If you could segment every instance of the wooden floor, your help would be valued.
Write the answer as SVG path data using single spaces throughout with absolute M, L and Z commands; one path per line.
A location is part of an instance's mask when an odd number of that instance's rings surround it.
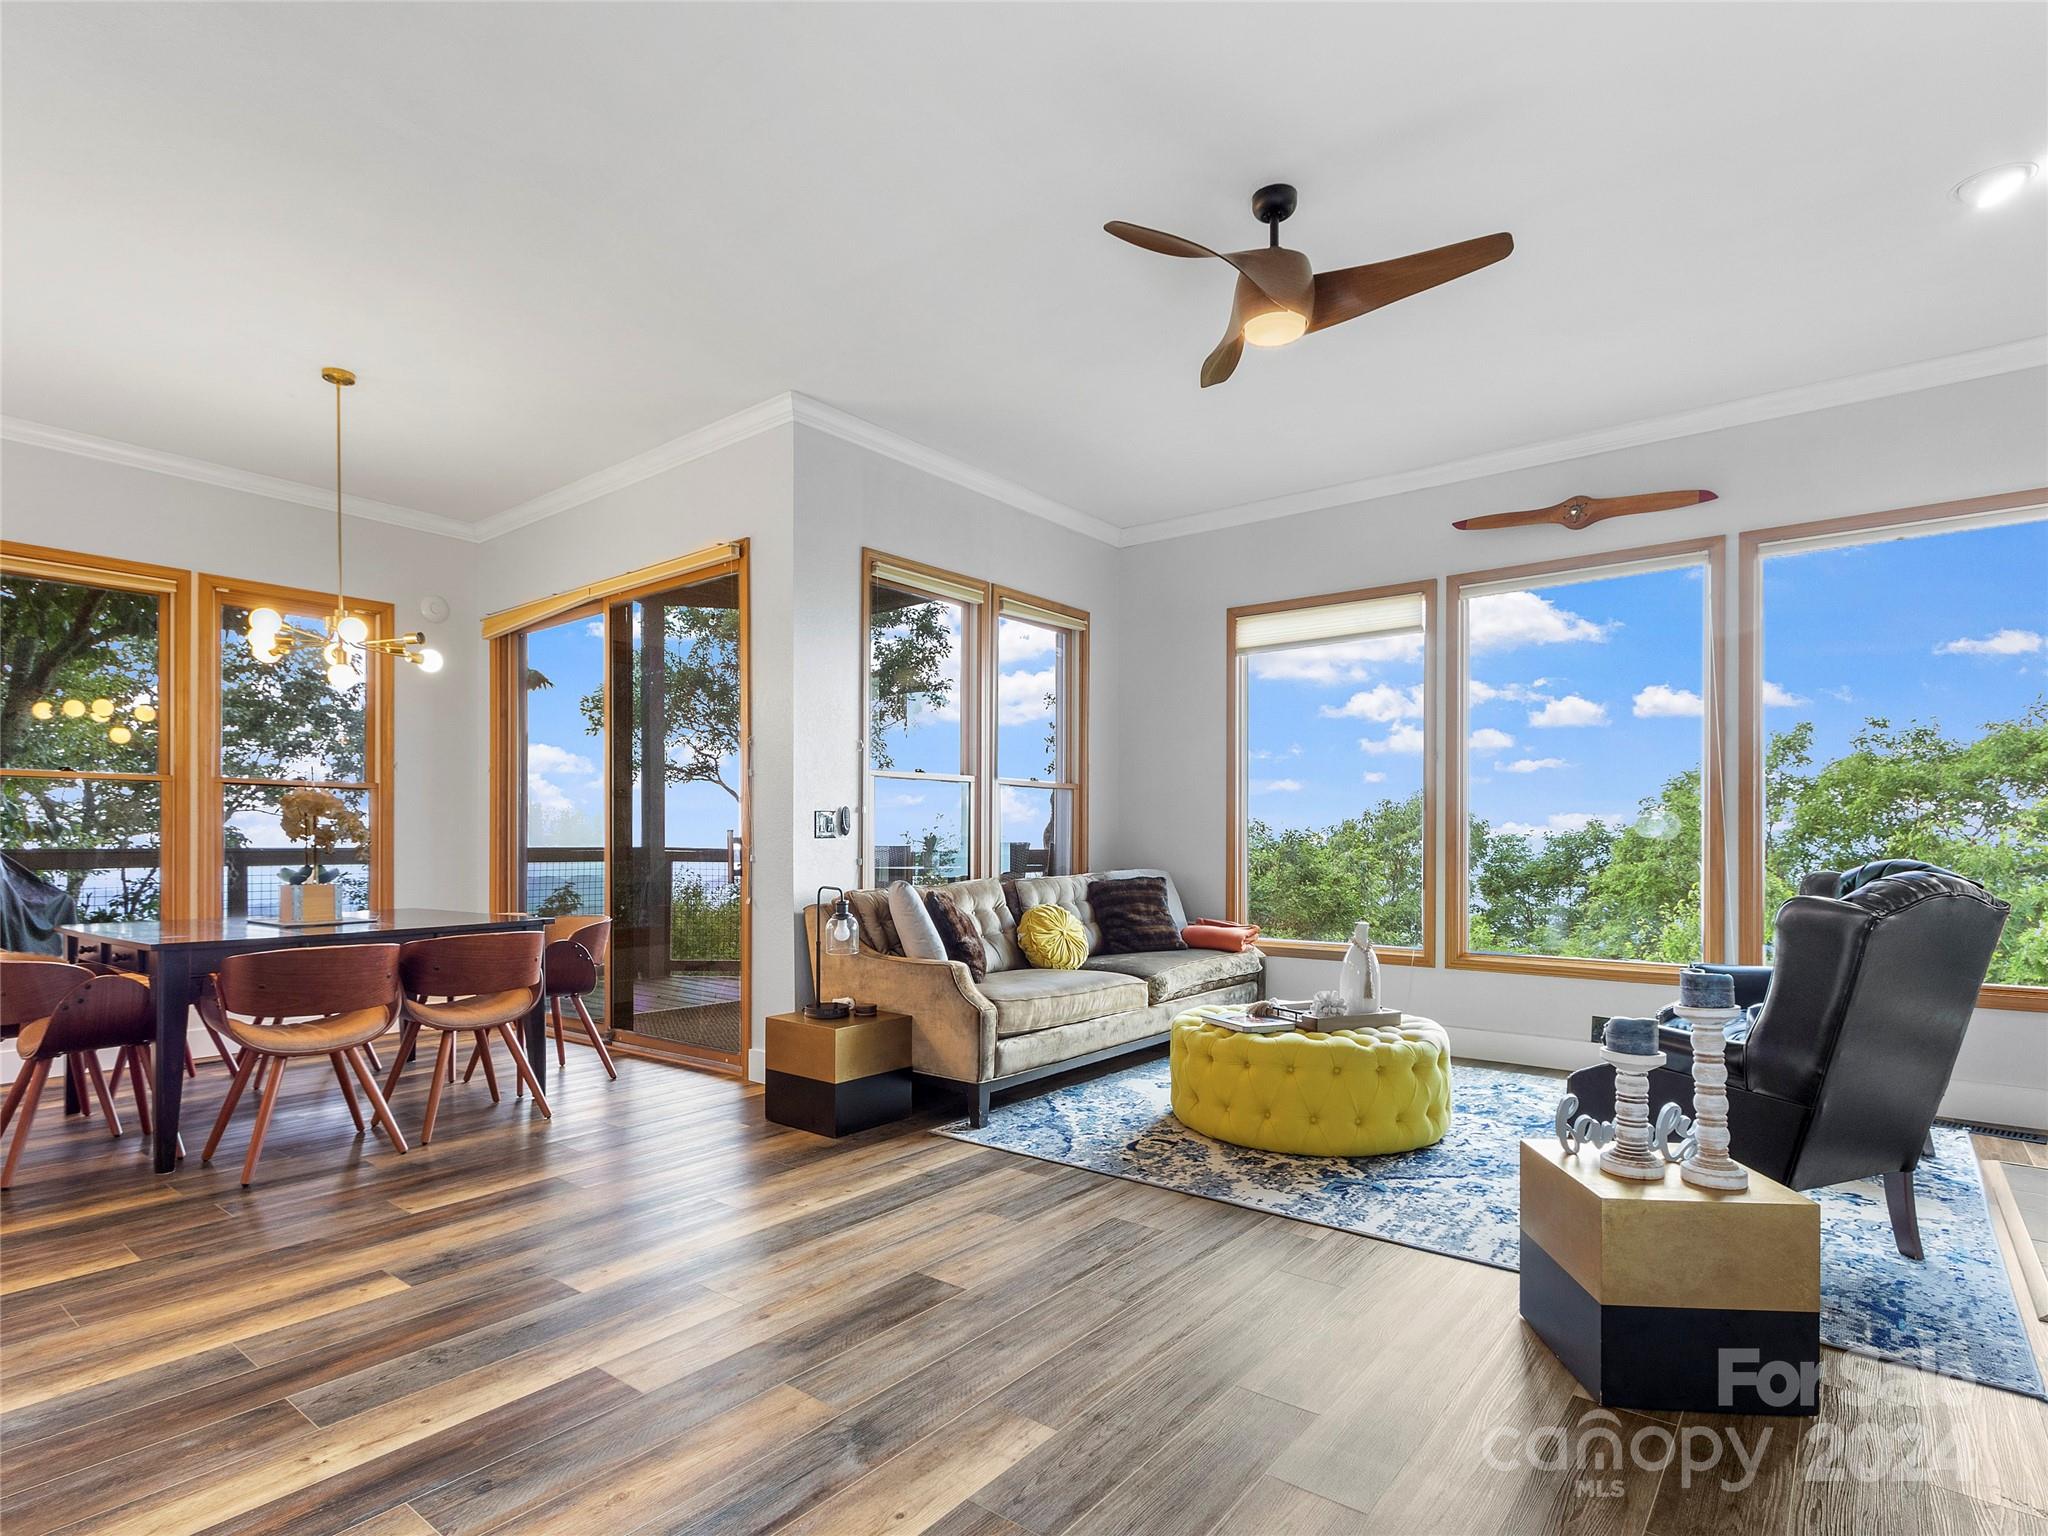
M 1716 1471 L 1558 1469 L 1540 1430 L 1576 1433 L 1602 1421 L 1517 1317 L 1514 1275 L 933 1137 L 916 1123 L 833 1144 L 765 1124 L 760 1097 L 721 1079 L 628 1059 L 611 1085 L 580 1048 L 555 1084 L 552 1125 L 520 1102 L 491 1107 L 480 1080 L 448 1094 L 434 1145 L 403 1157 L 355 1139 L 331 1080 L 290 1078 L 254 1191 L 236 1184 L 246 1127 L 230 1132 L 219 1165 L 154 1179 L 141 1141 L 45 1114 L 17 1188 L 0 1203 L 1 1528 L 10 1536 L 52 1531 L 358 1533 L 594 1532 L 1017 1533 L 1612 1532 L 2036 1532 L 2048 1527 L 2048 1407 L 2019 1397 L 1829 1353 L 1824 1418 L 1849 1450 L 1793 1420 L 1618 1421 L 1702 1449 L 1717 1430 L 1763 1446 L 1752 1484 L 1727 1494 Z M 187 1093 L 201 1138 L 225 1079 L 217 1067 Z M 394 1101 L 402 1126 L 417 1126 L 425 1090 L 416 1071 Z

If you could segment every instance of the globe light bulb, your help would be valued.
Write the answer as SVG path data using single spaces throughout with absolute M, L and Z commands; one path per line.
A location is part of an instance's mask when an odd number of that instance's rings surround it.
M 86 706 L 84 701 L 76 699 L 66 699 L 61 706 L 62 713 L 66 718 L 75 720 L 84 716 L 86 712 Z
M 247 624 L 247 632 L 252 637 L 262 635 L 266 637 L 274 635 L 283 627 L 283 617 L 278 610 L 266 606 L 256 608 L 249 613 Z
M 258 660 L 266 664 L 274 663 L 281 654 L 275 643 L 275 632 L 263 633 L 251 629 L 245 637 L 251 651 Z
M 101 697 L 92 701 L 90 708 L 91 713 L 96 720 L 104 722 L 112 717 L 115 709 L 114 703 L 110 698 Z
M 330 687 L 338 693 L 345 693 L 355 686 L 358 680 L 356 672 L 344 662 L 333 662 L 328 666 L 326 675 Z
M 444 658 L 438 650 L 430 647 L 421 649 L 418 658 L 418 664 L 423 672 L 430 674 L 438 673 L 444 665 Z
M 133 718 L 140 723 L 146 724 L 155 722 L 158 717 L 158 711 L 153 704 L 138 702 L 133 709 Z
M 361 645 L 369 636 L 369 627 L 365 619 L 358 615 L 351 613 L 344 616 L 339 623 L 338 632 L 341 639 L 352 645 Z
M 31 707 L 31 716 L 39 721 L 47 721 L 53 718 L 56 712 L 54 704 L 47 700 L 37 700 Z
M 110 728 L 108 732 L 109 740 L 118 745 L 124 745 L 132 741 L 132 731 L 126 726 L 117 724 Z

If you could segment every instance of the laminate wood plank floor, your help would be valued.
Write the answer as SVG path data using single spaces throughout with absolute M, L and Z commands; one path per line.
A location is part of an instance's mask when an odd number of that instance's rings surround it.
M 1822 1434 L 1811 1421 L 1603 1414 L 1518 1320 L 1513 1274 L 930 1136 L 928 1117 L 834 1143 L 766 1123 L 760 1095 L 723 1079 L 627 1058 L 614 1085 L 581 1048 L 551 1086 L 555 1121 L 473 1083 L 444 1094 L 435 1143 L 403 1157 L 355 1135 L 333 1083 L 310 1071 L 288 1078 L 254 1189 L 237 1184 L 249 1116 L 230 1131 L 217 1164 L 154 1178 L 144 1140 L 46 1114 L 0 1215 L 0 1531 L 392 1536 L 673 1532 L 816 1536 L 1278 1536 L 1323 1533 L 2025 1532 L 2048 1531 L 2048 1405 L 1830 1351 Z M 1606 1432 L 1647 1439 L 1643 1464 L 1572 1464 Z M 215 1067 L 188 1088 L 192 1125 L 206 1126 L 226 1084 Z M 404 1129 L 420 1123 L 426 1075 L 410 1072 L 394 1103 Z M 2040 1149 L 1985 1138 L 1979 1154 L 2030 1166 Z

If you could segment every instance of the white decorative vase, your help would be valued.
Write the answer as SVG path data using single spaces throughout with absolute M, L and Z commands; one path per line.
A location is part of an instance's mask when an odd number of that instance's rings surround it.
M 1372 948 L 1369 923 L 1361 920 L 1355 926 L 1342 963 L 1338 991 L 1346 1014 L 1355 1015 L 1373 1012 L 1380 1008 L 1381 978 L 1379 962 Z

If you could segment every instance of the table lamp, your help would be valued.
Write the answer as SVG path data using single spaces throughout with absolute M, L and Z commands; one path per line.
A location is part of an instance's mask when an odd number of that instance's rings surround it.
M 814 933 L 814 1001 L 802 1010 L 807 1018 L 836 1019 L 847 1017 L 849 1011 L 846 1003 L 826 1000 L 822 995 L 822 958 L 824 954 L 853 956 L 859 953 L 858 925 L 852 913 L 844 889 L 822 885 L 817 889 L 815 906 L 824 907 L 826 891 L 832 892 L 836 899 L 831 915 L 817 923 Z

